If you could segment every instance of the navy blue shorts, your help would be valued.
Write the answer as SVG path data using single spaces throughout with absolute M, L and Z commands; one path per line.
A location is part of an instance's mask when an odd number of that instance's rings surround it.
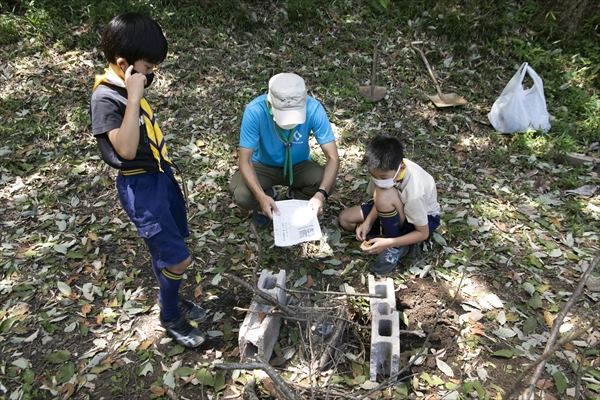
M 147 173 L 129 176 L 118 175 L 116 183 L 119 198 L 123 208 L 148 246 L 156 266 L 160 269 L 177 264 L 188 258 L 190 254 L 185 243 L 185 239 L 189 234 L 185 203 L 182 193 L 170 169 L 162 173 Z
M 428 215 L 429 237 L 440 224 L 440 215 Z M 372 227 L 367 236 L 369 238 L 377 237 L 382 236 L 382 231 L 381 226 L 379 221 L 379 217 L 377 217 Z M 406 220 L 401 228 L 400 236 L 404 235 L 411 232 L 415 230 L 415 226 L 411 223 Z M 374 205 L 372 201 L 361 204 L 361 209 L 363 214 L 363 218 L 370 213 L 371 210 Z

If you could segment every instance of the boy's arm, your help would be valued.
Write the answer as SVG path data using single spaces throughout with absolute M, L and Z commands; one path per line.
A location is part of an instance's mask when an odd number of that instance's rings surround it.
M 376 208 L 376 207 L 373 206 L 370 211 L 366 218 L 365 216 L 365 221 L 363 222 L 369 223 L 367 224 L 372 225 L 378 216 L 378 212 Z
M 130 65 L 125 74 L 125 82 L 128 95 L 127 104 L 124 117 L 122 122 L 120 128 L 114 129 L 108 132 L 109 139 L 113 147 L 119 156 L 127 160 L 131 160 L 135 158 L 139 142 L 139 119 L 140 101 L 144 94 L 144 85 L 146 81 L 145 75 L 141 74 L 136 74 L 130 75 L 134 65 Z
M 378 254 L 387 248 L 405 246 L 419 243 L 427 239 L 429 235 L 429 228 L 428 224 L 423 226 L 415 226 L 415 230 L 407 234 L 394 238 L 381 238 L 381 237 L 370 239 L 367 246 L 361 246 L 361 248 L 369 254 Z
M 392 239 L 394 244 L 389 247 L 394 247 L 405 246 L 414 244 L 419 243 L 426 240 L 429 236 L 429 225 L 425 225 L 421 226 L 415 226 L 415 230 L 409 233 Z

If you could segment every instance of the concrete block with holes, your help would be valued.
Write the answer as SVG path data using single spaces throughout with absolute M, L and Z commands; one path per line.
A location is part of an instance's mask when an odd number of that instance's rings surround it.
M 240 357 L 242 361 L 254 358 L 257 356 L 268 362 L 272 354 L 273 348 L 277 340 L 281 324 L 281 317 L 278 316 L 268 315 L 274 308 L 271 304 L 266 304 L 261 298 L 255 297 L 250 306 L 247 314 L 240 328 L 239 333 L 238 340 L 240 351 Z M 287 297 L 285 291 L 286 271 L 282 270 L 275 274 L 268 270 L 263 270 L 260 275 L 257 287 L 262 291 L 274 298 L 280 304 L 287 305 Z
M 373 275 L 368 275 L 369 295 L 381 296 L 383 298 L 370 297 L 370 306 L 371 310 L 384 308 L 389 313 L 396 310 L 396 301 L 393 280 L 390 278 L 380 278 L 376 279 Z
M 372 275 L 369 275 L 369 294 L 382 296 L 382 298 L 370 298 L 372 327 L 371 332 L 370 377 L 370 381 L 377 381 L 379 377 L 386 378 L 397 374 L 399 370 L 400 350 L 399 325 L 399 313 L 396 309 L 395 293 L 392 279 L 390 278 L 376 280 Z

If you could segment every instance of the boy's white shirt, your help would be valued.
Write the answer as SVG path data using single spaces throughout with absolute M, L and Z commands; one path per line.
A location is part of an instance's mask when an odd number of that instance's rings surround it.
M 405 158 L 404 161 L 406 171 L 403 180 L 396 186 L 399 192 L 401 200 L 404 205 L 404 211 L 407 221 L 416 226 L 423 226 L 428 224 L 427 215 L 440 215 L 440 207 L 437 201 L 437 192 L 434 178 L 421 167 L 414 162 Z M 368 194 L 372 196 L 374 191 L 375 186 L 371 178 L 367 190 Z

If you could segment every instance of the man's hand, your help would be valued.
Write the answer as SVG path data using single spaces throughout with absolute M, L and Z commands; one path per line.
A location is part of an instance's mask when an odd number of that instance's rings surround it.
M 258 200 L 262 213 L 267 216 L 271 219 L 273 219 L 273 214 L 274 212 L 278 214 L 279 214 L 279 211 L 275 203 L 275 200 L 271 197 L 263 193 L 261 197 Z
M 389 238 L 374 238 L 367 241 L 362 241 L 360 248 L 365 252 L 369 254 L 378 254 L 384 250 L 388 248 L 393 247 L 393 239 Z
M 125 83 L 127 91 L 128 97 L 128 101 L 139 102 L 144 95 L 144 87 L 146 82 L 146 78 L 144 74 L 138 73 L 132 73 L 133 69 L 133 65 L 130 65 L 125 72 Z
M 369 221 L 365 221 L 361 223 L 361 224 L 357 226 L 355 231 L 357 240 L 364 241 L 366 240 L 367 235 L 370 231 L 372 227 L 372 223 L 368 222 Z
M 308 206 L 314 211 L 316 215 L 320 215 L 323 211 L 323 207 L 325 199 L 323 194 L 319 192 L 317 192 L 309 201 Z

